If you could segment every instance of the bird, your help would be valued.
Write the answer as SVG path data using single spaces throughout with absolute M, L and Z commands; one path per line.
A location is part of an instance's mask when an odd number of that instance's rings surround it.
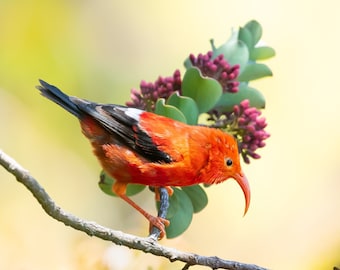
M 230 178 L 234 178 L 243 191 L 245 202 L 244 216 L 247 212 L 250 202 L 250 189 L 248 181 L 241 168 L 237 142 L 233 136 L 219 129 L 200 125 L 189 125 L 160 115 L 135 108 L 112 104 L 102 104 L 67 95 L 55 86 L 39 79 L 40 85 L 36 87 L 43 96 L 57 104 L 76 117 L 79 121 L 82 132 L 92 145 L 94 154 L 105 172 L 116 180 L 111 188 L 113 192 L 143 215 L 150 222 L 150 230 L 153 225 L 160 230 L 159 240 L 165 236 L 165 226 L 169 226 L 170 222 L 165 218 L 155 216 L 146 211 L 126 195 L 127 184 L 140 184 L 152 187 L 156 190 L 156 198 L 158 188 L 165 188 L 170 196 L 174 193 L 171 187 L 179 187 L 200 184 L 218 184 Z

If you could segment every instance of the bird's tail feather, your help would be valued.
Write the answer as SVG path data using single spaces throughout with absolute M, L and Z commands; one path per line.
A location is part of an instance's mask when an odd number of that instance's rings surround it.
M 61 90 L 54 86 L 49 84 L 43 80 L 39 80 L 39 81 L 41 85 L 35 87 L 41 92 L 41 95 L 49 99 L 59 105 L 66 110 L 71 113 L 75 116 L 80 119 L 83 115 L 84 114 L 75 103 L 71 100 L 69 96 L 62 92 Z

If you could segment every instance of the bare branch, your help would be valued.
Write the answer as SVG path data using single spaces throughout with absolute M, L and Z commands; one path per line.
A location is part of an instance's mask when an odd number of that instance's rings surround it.
M 122 245 L 127 247 L 167 258 L 172 262 L 175 261 L 181 261 L 185 263 L 183 269 L 187 269 L 191 266 L 197 265 L 201 265 L 209 267 L 213 269 L 246 270 L 265 270 L 265 268 L 255 265 L 226 260 L 214 256 L 210 257 L 202 256 L 197 254 L 180 251 L 173 248 L 163 246 L 156 242 L 153 237 L 145 238 L 135 236 L 107 228 L 90 221 L 83 220 L 71 214 L 66 212 L 58 206 L 55 203 L 44 189 L 26 170 L 13 159 L 1 150 L 0 151 L 0 164 L 31 192 L 38 201 L 47 214 L 53 218 L 77 230 L 82 231 L 91 236 L 95 236 L 104 240 L 110 241 L 118 245 Z

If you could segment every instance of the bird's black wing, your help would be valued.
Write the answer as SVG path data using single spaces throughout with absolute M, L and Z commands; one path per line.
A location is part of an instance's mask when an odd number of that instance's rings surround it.
M 171 163 L 172 159 L 170 155 L 159 149 L 148 134 L 139 127 L 139 120 L 140 114 L 145 112 L 141 110 L 113 104 L 98 104 L 74 97 L 69 97 L 80 109 L 93 117 L 111 134 L 121 143 L 138 153 L 141 156 L 153 162 L 166 163 Z

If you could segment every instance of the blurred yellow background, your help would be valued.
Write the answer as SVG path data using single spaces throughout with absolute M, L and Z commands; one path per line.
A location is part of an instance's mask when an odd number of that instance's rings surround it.
M 41 97 L 34 88 L 40 78 L 58 86 L 69 94 L 100 102 L 124 104 L 129 98 L 129 90 L 134 87 L 138 88 L 140 80 L 153 81 L 160 75 L 169 77 L 176 68 L 182 68 L 183 60 L 191 53 L 204 53 L 210 48 L 209 39 L 214 38 L 217 45 L 229 38 L 231 28 L 240 26 L 252 19 L 258 20 L 264 28 L 263 40 L 277 51 L 277 56 L 268 62 L 275 75 L 252 84 L 266 95 L 267 105 L 265 112 L 269 125 L 267 130 L 272 134 L 261 153 L 262 159 L 243 166 L 252 187 L 252 201 L 248 214 L 243 218 L 243 194 L 233 180 L 208 189 L 209 206 L 200 213 L 195 215 L 191 226 L 181 237 L 171 240 L 162 240 L 161 244 L 192 252 L 261 265 L 273 269 L 332 269 L 334 265 L 340 266 L 340 92 L 339 73 L 340 51 L 340 3 L 336 1 L 249 0 L 245 1 L 210 0 L 166 1 L 83 1 L 1 0 L 0 5 L 0 147 L 30 171 L 40 182 L 61 207 L 78 216 L 115 229 L 139 235 L 146 235 L 148 225 L 142 217 L 123 201 L 104 195 L 97 186 L 100 167 L 91 152 L 90 145 L 80 132 L 78 123 L 73 117 Z M 134 251 L 93 238 L 69 228 L 47 216 L 29 192 L 4 170 L 0 168 L 0 269 L 178 269 L 182 264 Z M 134 198 L 148 209 L 155 212 L 152 194 L 146 191 Z

